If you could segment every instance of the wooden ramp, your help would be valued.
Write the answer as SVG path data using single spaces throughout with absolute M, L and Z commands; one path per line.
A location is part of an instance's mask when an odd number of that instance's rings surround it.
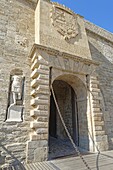
M 69 158 L 64 158 L 51 161 L 50 161 L 39 163 L 30 164 L 25 166 L 26 170 L 87 170 L 87 169 L 80 158 L 78 157 L 69 157 L 71 158 L 67 157 Z M 85 160 L 86 160 L 88 164 L 91 169 L 92 170 L 113 170 L 113 151 L 105 151 L 107 152 L 103 152 L 99 154 L 93 154 L 85 155 L 83 156 Z
M 87 169 L 80 158 L 78 156 L 76 157 L 70 157 L 59 159 L 54 160 L 50 161 L 46 161 L 38 163 L 26 164 L 22 165 L 17 165 L 9 168 L 9 167 L 0 169 L 1 170 L 87 170 Z M 113 150 L 111 151 L 102 152 L 99 154 L 93 154 L 85 155 L 83 156 L 86 161 L 88 164 L 91 170 L 113 170 Z

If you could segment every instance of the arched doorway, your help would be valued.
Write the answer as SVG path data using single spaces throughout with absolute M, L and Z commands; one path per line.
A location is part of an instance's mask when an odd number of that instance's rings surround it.
M 79 133 L 78 118 L 77 103 L 76 99 L 77 99 L 76 95 L 72 87 L 67 83 L 61 80 L 55 80 L 53 84 L 53 86 L 57 101 L 63 118 L 65 122 L 66 126 L 72 137 L 77 146 L 79 146 Z M 53 96 L 52 92 L 51 94 L 50 101 L 50 111 L 49 130 L 49 148 L 50 156 L 51 158 L 69 155 L 72 154 L 74 154 L 74 151 L 69 139 L 66 133 L 59 116 L 56 107 Z
M 83 151 L 89 150 L 89 141 L 88 132 L 87 111 L 87 92 L 85 87 L 83 83 L 78 77 L 66 75 L 62 75 L 64 76 L 59 76 L 53 83 L 53 87 L 57 102 L 61 112 L 62 116 L 69 131 L 76 145 Z M 49 128 L 49 156 L 48 154 L 49 159 L 50 159 L 63 156 L 67 156 L 73 154 L 75 154 L 75 151 L 67 135 L 66 134 L 65 130 L 59 117 L 53 97 L 52 93 L 51 92 L 50 103 L 50 107 Z

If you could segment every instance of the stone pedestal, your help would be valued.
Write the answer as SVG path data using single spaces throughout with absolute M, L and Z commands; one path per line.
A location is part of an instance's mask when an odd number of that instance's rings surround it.
M 7 118 L 6 122 L 10 122 L 15 121 L 19 122 L 22 121 L 23 106 L 19 105 L 11 105 L 8 110 Z

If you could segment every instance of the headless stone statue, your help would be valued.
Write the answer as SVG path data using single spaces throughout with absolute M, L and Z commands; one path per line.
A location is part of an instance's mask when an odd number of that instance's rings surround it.
M 22 92 L 23 94 L 23 89 L 21 88 L 25 88 L 23 86 L 23 77 L 20 75 L 14 75 L 12 76 L 11 77 L 11 83 L 12 81 L 10 88 L 10 98 L 8 110 L 7 117 L 6 121 L 8 122 L 12 121 L 16 121 L 18 122 L 22 121 L 22 117 L 23 109 L 24 105 L 23 107 L 23 101 L 22 96 L 23 96 Z
M 17 100 L 21 100 L 22 92 L 22 77 L 18 76 L 19 75 L 16 75 L 12 76 L 12 82 L 13 80 L 11 90 L 13 100 L 12 104 L 14 105 L 17 104 Z

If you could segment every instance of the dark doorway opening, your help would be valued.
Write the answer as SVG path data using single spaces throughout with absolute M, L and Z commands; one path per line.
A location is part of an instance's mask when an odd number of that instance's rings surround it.
M 52 137 L 57 138 L 56 125 L 56 108 L 55 103 L 53 97 L 53 96 L 51 93 L 50 100 L 50 114 L 49 123 L 50 121 L 49 130 L 49 135 Z
M 79 132 L 78 117 L 77 102 L 77 98 L 75 93 L 73 89 L 70 85 L 65 82 L 60 80 L 56 80 L 55 82 L 54 80 L 53 86 L 57 102 L 61 112 L 63 118 L 67 128 L 73 139 L 76 145 L 79 146 Z M 66 133 L 59 116 L 56 107 L 52 93 L 51 92 L 50 103 L 50 108 L 49 127 L 49 159 L 53 159 L 59 157 L 71 155 L 76 153 Z

